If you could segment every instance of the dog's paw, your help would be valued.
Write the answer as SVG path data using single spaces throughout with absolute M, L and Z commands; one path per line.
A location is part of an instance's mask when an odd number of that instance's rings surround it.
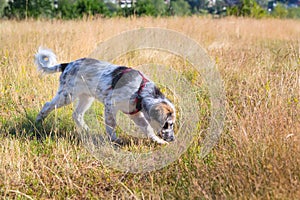
M 168 142 L 162 139 L 160 139 L 156 141 L 157 143 L 161 145 L 165 145 L 170 144 Z
M 116 145 L 123 146 L 124 144 L 124 143 L 123 139 L 119 138 L 117 138 L 111 142 Z
M 35 122 L 38 124 L 42 123 L 43 119 L 40 115 L 38 115 Z

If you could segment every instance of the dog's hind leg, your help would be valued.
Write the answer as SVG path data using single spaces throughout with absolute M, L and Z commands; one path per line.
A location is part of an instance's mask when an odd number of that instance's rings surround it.
M 63 91 L 59 91 L 55 97 L 49 102 L 45 103 L 43 107 L 39 113 L 36 119 L 37 122 L 39 122 L 46 118 L 50 113 L 52 111 L 59 108 L 69 104 L 72 102 L 72 96 L 70 93 Z
M 151 139 L 159 144 L 168 144 L 168 142 L 158 137 L 155 133 L 153 129 L 144 116 L 142 112 L 139 112 L 133 115 L 129 115 L 130 119 L 132 119 L 137 126 L 145 133 L 148 138 L 152 138 Z
M 77 126 L 81 129 L 88 132 L 89 128 L 85 122 L 84 120 L 84 116 L 85 112 L 89 109 L 92 104 L 94 100 L 94 98 L 86 95 L 80 95 L 79 98 L 77 106 L 72 116 Z

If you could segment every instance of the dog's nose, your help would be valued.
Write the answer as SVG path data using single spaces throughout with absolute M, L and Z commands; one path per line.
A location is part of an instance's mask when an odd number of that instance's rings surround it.
M 174 141 L 175 139 L 175 137 L 174 136 L 170 136 L 169 139 L 170 141 Z

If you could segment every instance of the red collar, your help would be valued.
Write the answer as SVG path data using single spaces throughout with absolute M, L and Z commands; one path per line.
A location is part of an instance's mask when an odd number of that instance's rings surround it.
M 142 98 L 141 93 L 146 85 L 147 81 L 148 82 L 150 81 L 139 71 L 138 71 L 142 78 L 142 81 L 139 88 L 137 92 L 137 95 L 134 101 L 135 101 L 136 105 L 136 110 L 129 113 L 127 114 L 133 115 L 137 113 L 142 110 Z

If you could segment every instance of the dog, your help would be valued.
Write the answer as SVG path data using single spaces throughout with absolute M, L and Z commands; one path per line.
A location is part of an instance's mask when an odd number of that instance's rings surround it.
M 61 72 L 59 81 L 60 83 L 56 96 L 50 102 L 46 102 L 36 118 L 38 124 L 49 115 L 52 110 L 68 105 L 78 98 L 78 103 L 72 116 L 78 128 L 88 132 L 89 128 L 84 120 L 84 115 L 95 99 L 103 103 L 105 110 L 104 115 L 106 132 L 111 142 L 117 141 L 116 130 L 116 115 L 118 111 L 121 111 L 129 116 L 142 131 L 146 136 L 159 144 L 165 144 L 175 140 L 174 131 L 174 126 L 176 118 L 175 106 L 170 102 L 154 83 L 139 71 L 129 67 L 115 65 L 110 63 L 90 58 L 83 58 L 67 63 L 57 64 L 56 56 L 51 50 L 40 47 L 35 56 L 35 62 L 38 70 L 45 74 Z

